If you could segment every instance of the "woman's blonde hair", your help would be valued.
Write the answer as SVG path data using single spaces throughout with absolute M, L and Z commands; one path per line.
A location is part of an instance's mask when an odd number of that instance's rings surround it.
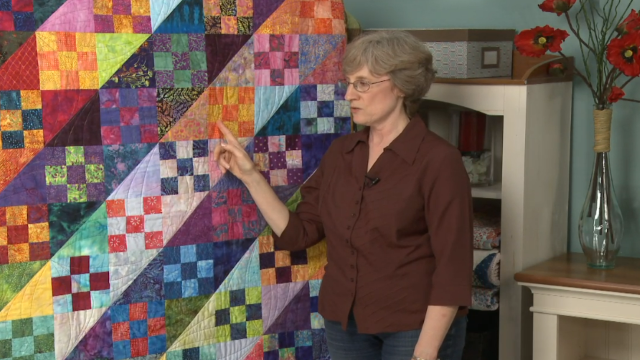
M 413 116 L 417 109 L 420 99 L 426 95 L 435 77 L 432 55 L 425 45 L 409 33 L 399 30 L 381 30 L 379 31 L 367 31 L 348 44 L 343 59 L 342 70 L 345 75 L 350 75 L 355 73 L 366 66 L 372 74 L 379 76 L 388 75 L 393 83 L 404 95 L 404 108 L 409 116 Z

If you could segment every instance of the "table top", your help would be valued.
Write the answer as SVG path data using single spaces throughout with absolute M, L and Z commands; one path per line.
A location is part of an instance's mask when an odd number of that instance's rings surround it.
M 550 259 L 515 274 L 515 280 L 519 282 L 594 290 L 633 294 L 640 295 L 640 258 L 619 257 L 616 261 L 616 268 L 607 270 L 594 269 L 587 266 L 584 254 L 580 253 L 568 253 Z

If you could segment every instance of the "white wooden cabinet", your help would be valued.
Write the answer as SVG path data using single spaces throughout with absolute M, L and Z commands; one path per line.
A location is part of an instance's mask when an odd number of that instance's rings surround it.
M 540 59 L 523 58 L 514 53 L 514 77 L 509 79 L 438 79 L 424 99 L 460 106 L 502 118 L 503 128 L 501 182 L 490 187 L 474 189 L 474 196 L 501 200 L 501 276 L 499 312 L 500 320 L 500 360 L 532 359 L 532 316 L 529 310 L 533 300 L 529 291 L 518 285 L 514 279 L 514 274 L 527 267 L 567 251 L 568 213 L 572 94 L 572 76 L 568 74 L 562 78 L 548 76 L 545 63 L 555 57 L 547 56 Z
M 548 260 L 528 268 L 516 274 L 516 280 L 524 287 L 532 289 L 534 301 L 531 310 L 534 318 L 533 349 L 533 360 L 640 360 L 640 258 L 618 258 L 616 268 L 611 270 L 589 269 L 583 253 L 569 253 Z

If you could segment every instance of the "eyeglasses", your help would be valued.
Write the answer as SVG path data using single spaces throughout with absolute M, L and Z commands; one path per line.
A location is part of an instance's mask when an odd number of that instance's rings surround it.
M 353 84 L 354 89 L 359 92 L 363 93 L 368 91 L 372 85 L 380 83 L 391 80 L 392 79 L 387 79 L 375 82 L 370 82 L 366 80 L 362 79 L 355 80 L 354 82 L 350 82 L 344 79 L 339 81 L 339 86 L 341 86 L 345 91 L 351 83 L 352 86 Z

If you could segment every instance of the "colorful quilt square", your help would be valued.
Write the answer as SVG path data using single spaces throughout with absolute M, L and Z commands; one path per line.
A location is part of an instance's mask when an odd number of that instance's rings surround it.
M 161 189 L 162 195 L 166 195 L 189 194 L 193 192 L 208 192 L 210 188 L 209 165 L 209 145 L 208 140 L 194 140 L 192 141 L 164 142 L 159 144 L 160 148 L 160 161 Z
M 214 293 L 216 326 L 216 340 L 220 342 L 243 339 L 262 335 L 262 293 L 260 287 L 251 287 L 239 290 L 218 292 Z
M 176 247 L 167 247 L 163 250 L 164 262 L 164 281 L 165 295 L 167 299 L 187 298 L 196 296 L 212 294 L 214 291 L 214 255 L 213 246 L 210 242 L 205 244 L 188 245 Z
M 110 253 L 133 251 L 142 251 L 162 248 L 164 244 L 162 226 L 162 201 L 160 196 L 152 196 L 152 197 L 106 200 L 109 249 Z
M 102 146 L 74 146 L 72 147 L 60 147 L 48 148 L 45 170 L 48 199 L 48 203 L 82 202 L 93 201 L 103 201 L 106 196 L 104 185 L 104 159 Z
M 160 354 L 166 351 L 166 344 L 165 309 L 164 301 L 153 301 L 146 303 L 137 303 L 125 305 L 117 305 L 112 307 L 111 314 L 112 330 L 114 345 L 114 355 L 115 359 L 124 359 L 132 357 L 140 357 L 155 354 Z
M 96 50 L 96 35 L 92 33 L 41 32 L 37 32 L 36 37 L 40 75 L 40 90 L 83 89 L 96 89 L 100 88 Z
M 110 301 L 109 260 L 108 254 L 102 254 L 98 255 L 52 258 L 52 279 L 51 277 L 54 305 L 54 310 L 55 314 L 86 310 L 108 306 Z
M 102 132 L 102 141 L 104 145 L 143 143 L 154 143 L 158 141 L 158 125 L 157 120 L 156 89 L 152 88 L 123 88 L 119 89 L 100 89 L 100 105 Z
M 302 330 L 300 331 L 294 331 L 275 334 L 263 335 L 263 342 L 264 359 L 272 359 L 276 360 L 287 359 L 315 359 L 320 357 L 314 357 L 314 342 L 315 338 L 313 330 Z
M 333 1 L 309 1 L 305 0 L 300 2 L 300 33 L 307 34 L 344 34 L 344 9 L 341 3 L 337 3 Z
M 253 30 L 253 5 L 251 1 L 235 0 L 224 0 L 220 1 L 212 0 L 205 0 L 204 4 L 205 20 L 205 30 L 206 34 L 251 34 Z
M 0 91 L 0 143 L 3 149 L 15 149 L 26 148 L 39 149 L 44 146 L 44 140 L 42 110 L 42 104 L 39 90 L 17 90 L 13 91 Z
M 344 100 L 344 91 L 334 85 L 300 85 L 301 101 L 301 130 L 302 134 L 327 134 L 331 133 L 346 134 L 351 132 L 350 109 L 349 101 Z
M 254 138 L 254 161 L 258 169 L 273 186 L 302 184 L 303 180 L 302 165 L 301 139 L 300 135 L 283 135 L 279 136 L 261 137 L 258 136 Z
M 150 0 L 94 0 L 94 20 L 96 32 L 101 33 L 127 33 L 148 34 L 152 33 Z
M 259 256 L 262 284 L 265 285 L 271 285 L 309 280 L 310 276 L 309 261 L 309 255 L 308 250 L 304 250 L 292 252 L 281 250 L 275 248 L 272 236 L 261 236 L 258 238 L 259 246 Z
M 257 237 L 260 232 L 260 222 L 258 214 L 257 206 L 250 196 L 248 190 L 244 188 L 240 188 L 221 190 L 215 190 L 211 193 L 214 199 L 213 204 L 212 218 L 214 230 L 214 241 L 225 241 Z
M 0 31 L 35 31 L 37 27 L 34 14 L 34 9 L 33 0 L 2 0 L 0 3 Z
M 254 37 L 254 58 L 255 78 L 256 86 L 268 86 L 299 85 L 299 35 L 280 35 L 256 34 Z
M 242 138 L 247 137 L 251 137 L 254 135 L 255 119 L 254 110 L 255 112 L 255 88 L 251 87 L 211 87 L 209 90 L 209 112 L 208 116 L 209 124 L 209 138 L 219 138 L 221 135 L 217 130 L 215 123 L 221 121 L 237 136 Z
M 0 322 L 0 356 L 5 359 L 17 358 L 24 359 L 55 359 L 53 316 L 43 316 L 10 321 Z
M 35 205 L 31 206 L 20 206 L 0 208 L 0 264 L 18 263 L 34 261 L 47 260 L 50 258 L 50 246 L 49 242 L 50 238 L 48 218 L 48 210 L 46 205 Z
M 157 87 L 164 88 L 180 88 L 203 87 L 208 86 L 206 54 L 202 45 L 204 44 L 204 34 L 153 34 L 152 38 L 154 62 L 157 77 L 156 81 Z

